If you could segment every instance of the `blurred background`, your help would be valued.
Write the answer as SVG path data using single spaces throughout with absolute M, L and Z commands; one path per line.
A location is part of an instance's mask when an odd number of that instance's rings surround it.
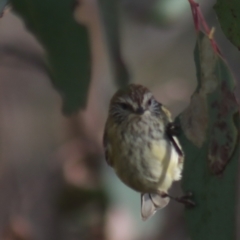
M 50 83 L 44 50 L 37 41 L 26 29 L 22 20 L 11 11 L 6 12 L 0 20 L 0 240 L 76 240 L 80 239 L 135 240 L 155 239 L 162 240 L 174 240 L 189 239 L 184 224 L 183 213 L 184 207 L 172 201 L 164 210 L 157 212 L 148 222 L 142 222 L 140 216 L 140 195 L 122 184 L 105 162 L 102 147 L 102 136 L 110 98 L 116 89 L 112 79 L 96 0 L 82 0 L 73 14 L 77 21 L 87 25 L 91 39 L 92 57 L 92 76 L 86 109 L 67 117 L 62 114 L 61 109 L 62 102 L 60 96 Z M 176 117 L 188 104 L 196 85 L 195 69 L 193 55 L 196 38 L 190 8 L 186 0 L 121 0 L 121 41 L 122 55 L 134 82 L 143 84 L 152 90 L 157 99 L 169 108 Z M 240 60 L 239 52 L 222 34 L 212 7 L 215 1 L 211 0 L 203 0 L 199 2 L 209 24 L 216 28 L 216 39 L 235 76 L 240 75 L 238 64 Z M 171 195 L 181 195 L 180 183 L 175 183 L 171 190 Z

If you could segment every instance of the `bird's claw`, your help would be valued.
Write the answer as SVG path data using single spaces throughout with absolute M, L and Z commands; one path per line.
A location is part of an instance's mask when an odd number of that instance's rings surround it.
M 196 205 L 196 203 L 192 200 L 193 194 L 192 192 L 188 192 L 188 193 L 181 197 L 175 199 L 177 200 L 177 201 L 184 204 L 185 206 L 190 207 L 195 207 Z

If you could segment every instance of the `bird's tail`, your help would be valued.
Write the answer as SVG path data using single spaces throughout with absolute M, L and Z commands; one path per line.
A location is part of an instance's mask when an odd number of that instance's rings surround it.
M 146 193 L 142 193 L 141 196 L 141 212 L 142 220 L 144 220 L 144 221 L 151 217 L 156 211 L 163 208 L 169 203 L 170 199 L 171 198 L 166 197 L 162 197 L 162 196 L 158 194 Z

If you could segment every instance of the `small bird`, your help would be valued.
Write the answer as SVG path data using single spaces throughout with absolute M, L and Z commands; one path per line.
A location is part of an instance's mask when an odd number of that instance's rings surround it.
M 105 127 L 103 141 L 106 161 L 115 171 L 118 177 L 128 186 L 134 190 L 141 193 L 141 215 L 143 220 L 146 220 L 154 214 L 157 210 L 165 207 L 169 202 L 171 197 L 168 195 L 168 191 L 174 181 L 180 180 L 183 167 L 184 154 L 176 137 L 173 133 L 175 128 L 169 111 L 160 103 L 156 100 L 151 92 L 146 87 L 136 84 L 130 84 L 125 88 L 117 91 L 112 98 L 110 103 L 108 116 Z M 173 198 L 175 199 L 181 202 L 181 199 Z

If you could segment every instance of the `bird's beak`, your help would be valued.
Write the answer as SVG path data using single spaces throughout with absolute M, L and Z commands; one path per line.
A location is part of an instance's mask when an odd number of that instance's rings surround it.
M 136 111 L 137 114 L 142 115 L 144 113 L 144 109 L 141 107 L 139 107 Z

